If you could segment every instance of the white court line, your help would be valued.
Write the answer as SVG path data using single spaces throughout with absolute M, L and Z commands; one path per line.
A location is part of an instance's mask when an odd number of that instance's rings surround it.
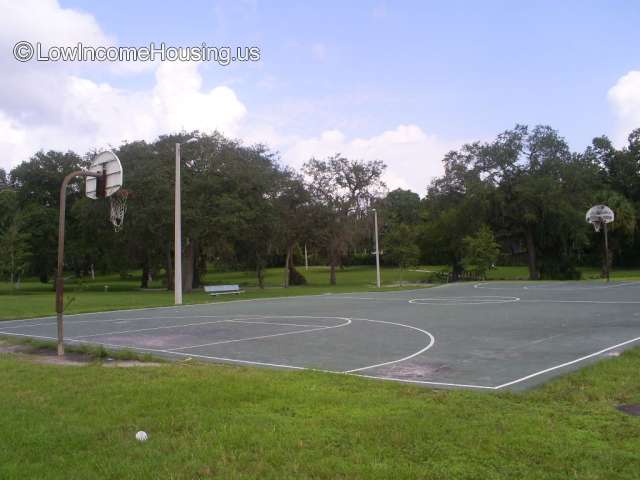
M 330 325 L 303 324 L 286 323 L 268 322 L 252 321 L 241 319 L 233 319 L 227 321 L 232 323 L 251 324 L 257 324 L 268 325 L 285 326 L 308 327 L 316 327 L 321 328 L 326 327 L 330 327 Z M 287 316 L 263 316 L 262 318 L 287 318 Z M 316 317 L 319 318 L 337 318 L 335 317 Z M 295 316 L 292 318 L 300 318 Z
M 394 298 L 390 299 L 388 298 L 370 297 L 366 297 L 346 296 L 332 296 L 332 299 L 331 297 L 327 297 L 325 298 L 330 298 L 333 300 L 337 298 L 343 299 L 360 300 L 371 300 L 386 301 L 384 302 L 391 301 L 397 301 L 402 302 L 406 301 L 406 299 L 400 298 Z M 386 293 L 384 292 L 379 292 L 382 293 Z
M 601 304 L 640 304 L 640 301 L 611 301 L 589 300 L 558 300 L 536 299 L 530 299 L 526 300 L 520 300 L 520 302 L 539 303 L 578 303 Z
M 418 305 L 454 306 L 461 305 L 491 305 L 511 303 L 520 301 L 520 298 L 516 297 L 498 296 L 465 296 L 461 297 L 437 297 L 417 298 L 408 300 L 408 303 Z
M 336 371 L 321 369 L 316 369 L 304 367 L 282 364 L 262 362 L 196 354 L 186 353 L 177 351 L 142 347 L 138 347 L 100 342 L 99 344 L 111 348 L 135 350 L 156 353 L 160 353 L 191 358 L 192 357 L 234 363 L 257 366 L 262 366 L 289 369 L 302 371 L 306 370 L 324 373 L 340 375 L 346 375 L 374 379 L 384 381 L 393 381 L 405 383 L 412 383 L 439 386 L 444 386 L 466 388 L 488 389 L 492 390 L 496 387 L 438 382 L 418 381 L 414 381 L 389 377 L 379 377 L 353 373 L 347 373 Z M 56 338 L 52 337 L 0 332 L 0 334 L 4 334 L 45 339 L 56 340 Z M 80 340 L 67 339 L 71 342 L 78 343 L 92 344 L 93 343 Z
M 167 329 L 187 327 L 225 323 L 260 324 L 282 326 L 311 327 L 327 327 L 322 325 L 281 323 L 267 322 L 257 322 L 245 320 L 244 316 L 237 318 L 218 320 L 213 321 L 171 325 L 155 327 L 151 327 L 131 330 L 115 331 L 99 333 L 87 335 L 77 335 L 71 338 L 78 339 L 111 335 L 115 335 Z M 194 316 L 195 317 L 171 317 L 174 318 L 198 318 Z M 260 318 L 270 318 L 268 317 L 257 317 Z M 148 317 L 154 319 L 158 317 Z
M 375 368 L 405 361 L 415 357 L 423 353 L 432 347 L 435 343 L 435 338 L 431 333 L 425 330 L 412 326 L 394 322 L 366 319 L 358 319 L 354 318 L 351 320 L 364 321 L 404 327 L 418 331 L 428 336 L 430 339 L 429 343 L 422 349 L 408 356 L 395 360 L 381 363 L 344 371 L 343 373 L 352 373 Z
M 465 384 L 461 384 L 441 382 L 414 380 L 391 377 L 383 377 L 368 375 L 352 374 L 359 377 L 372 379 L 396 381 L 396 382 L 416 384 L 442 386 L 471 388 L 482 389 L 495 390 L 497 387 L 488 386 Z
M 215 320 L 215 321 L 176 325 L 172 325 L 155 327 L 151 327 L 139 329 L 115 331 L 92 334 L 86 335 L 77 335 L 70 338 L 76 339 L 103 336 L 124 334 L 158 330 L 186 327 L 215 324 L 220 323 L 227 322 L 230 320 Z
M 97 343 L 73 339 L 69 338 L 64 340 L 80 344 L 97 345 L 119 349 L 126 349 L 136 351 L 140 351 L 156 353 L 161 353 L 185 357 L 193 357 L 224 361 L 245 364 L 266 366 L 300 370 L 311 370 L 303 367 L 279 364 L 226 358 L 187 353 L 163 349 L 123 345 L 103 342 L 97 342 Z M 56 337 L 3 332 L 0 332 L 0 334 L 15 336 L 53 340 L 56 340 Z M 326 373 L 340 373 L 327 370 Z
M 116 314 L 120 312 L 132 312 L 150 310 L 167 310 L 171 313 L 180 313 L 180 310 L 192 307 L 209 307 L 244 302 L 253 302 L 277 300 L 289 300 L 294 299 L 331 297 L 335 298 L 339 298 L 344 295 L 352 295 L 360 292 L 354 292 L 336 293 L 328 292 L 319 294 L 300 295 L 260 298 L 198 303 L 180 305 L 179 307 L 170 305 L 153 307 L 146 307 L 126 309 L 118 309 L 95 312 L 91 312 L 71 314 L 65 314 L 65 319 L 68 317 L 92 315 Z M 384 291 L 374 293 L 381 295 L 416 292 L 434 288 L 443 288 L 452 284 L 443 284 L 441 285 L 430 285 L 419 288 Z M 0 320 L 0 325 L 17 322 L 23 322 L 50 319 L 57 320 L 55 315 L 48 316 L 8 320 Z
M 578 286 L 574 283 L 574 287 L 568 285 L 562 281 L 558 281 L 558 285 L 548 284 L 540 284 L 536 285 L 533 280 L 531 283 L 526 285 L 521 285 L 515 286 L 511 285 L 507 285 L 500 287 L 500 283 L 498 282 L 493 283 L 485 282 L 474 284 L 474 288 L 478 289 L 497 290 L 556 290 L 561 290 L 574 292 L 615 288 L 627 286 L 640 286 L 640 282 L 626 282 L 612 285 L 608 285 Z M 488 287 L 490 284 L 496 286 Z
M 282 333 L 258 336 L 244 338 L 238 339 L 226 340 L 197 345 L 182 347 L 173 348 L 174 351 L 191 349 L 195 348 L 240 342 L 244 341 L 257 340 L 282 336 L 290 335 L 313 332 L 314 331 L 326 330 L 343 327 L 351 324 L 351 319 L 340 317 L 306 317 L 309 318 L 337 318 L 347 320 L 344 323 L 332 326 L 325 326 L 321 327 Z M 295 318 L 305 318 L 300 315 Z
M 614 345 L 571 361 L 542 370 L 526 376 L 494 387 L 497 390 L 518 383 L 525 381 L 537 376 L 562 368 L 588 359 L 602 354 L 606 352 L 620 347 L 640 340 L 640 336 L 636 338 Z
M 543 370 L 497 386 L 488 386 L 414 380 L 410 380 L 392 377 L 380 377 L 360 374 L 318 369 L 312 369 L 304 367 L 281 364 L 262 362 L 186 353 L 177 351 L 115 344 L 100 342 L 97 344 L 109 347 L 167 354 L 186 357 L 194 357 L 235 363 L 282 368 L 300 370 L 310 370 L 328 373 L 352 375 L 367 378 L 428 385 L 495 390 L 501 389 L 530 379 L 535 377 L 585 360 L 602 354 L 614 349 L 640 340 L 640 336 L 633 339 L 611 346 L 593 353 L 565 363 L 548 368 Z M 56 340 L 55 337 L 21 334 L 13 332 L 8 332 L 0 331 L 0 334 L 23 337 Z M 70 342 L 92 344 L 82 340 L 66 339 Z
M 189 315 L 187 316 L 179 316 L 133 317 L 129 317 L 110 319 L 102 319 L 70 321 L 65 320 L 64 325 L 71 325 L 89 323 L 115 323 L 124 321 L 131 322 L 141 320 L 185 319 L 206 318 L 216 318 L 231 315 Z M 28 328 L 40 326 L 55 326 L 57 323 L 54 316 L 53 321 L 27 325 L 16 325 L 2 326 L 5 328 Z M 259 318 L 262 316 L 255 314 L 257 315 L 246 315 L 246 317 L 255 317 Z

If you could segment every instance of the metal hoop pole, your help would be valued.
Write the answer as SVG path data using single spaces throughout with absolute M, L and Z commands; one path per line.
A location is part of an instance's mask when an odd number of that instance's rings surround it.
M 606 279 L 608 283 L 610 281 L 609 266 L 609 261 L 608 240 L 608 233 L 607 224 L 608 223 L 604 222 L 604 233 L 605 255 L 605 269 Z
M 66 215 L 66 190 L 69 183 L 73 178 L 78 176 L 85 177 L 89 176 L 94 177 L 98 177 L 102 175 L 101 173 L 90 172 L 81 170 L 77 170 L 67 175 L 63 180 L 60 191 L 59 212 L 58 249 L 57 269 L 56 274 L 56 302 L 57 324 L 57 353 L 60 357 L 64 356 L 64 339 L 63 330 L 64 302 L 64 278 L 63 274 L 64 264 L 65 215 Z

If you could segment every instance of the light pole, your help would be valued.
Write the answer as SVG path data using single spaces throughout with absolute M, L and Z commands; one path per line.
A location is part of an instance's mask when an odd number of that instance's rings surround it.
M 375 243 L 376 257 L 376 282 L 377 288 L 381 288 L 380 268 L 379 253 L 378 229 L 377 211 L 376 209 L 372 209 L 374 216 Z
M 175 199 L 174 211 L 175 215 L 174 222 L 174 305 L 182 305 L 182 289 L 182 248 L 181 217 L 181 144 L 197 142 L 197 138 L 192 138 L 184 142 L 175 144 Z

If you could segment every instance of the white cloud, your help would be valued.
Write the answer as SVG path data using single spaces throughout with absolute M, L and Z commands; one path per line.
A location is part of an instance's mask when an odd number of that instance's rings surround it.
M 39 41 L 49 45 L 69 46 L 74 45 L 80 40 L 89 45 L 109 45 L 113 43 L 113 39 L 104 33 L 92 15 L 75 10 L 62 8 L 56 0 L 21 0 L 17 2 L 13 0 L 0 0 L 0 9 L 2 13 L 2 38 L 14 42 L 22 40 L 33 42 Z
M 401 125 L 367 138 L 348 138 L 341 130 L 329 129 L 314 137 L 294 136 L 287 132 L 297 117 L 280 113 L 273 118 L 250 116 L 245 106 L 230 87 L 222 86 L 204 90 L 198 63 L 171 63 L 151 65 L 156 77 L 152 86 L 142 90 L 119 88 L 107 82 L 98 82 L 87 77 L 86 72 L 108 67 L 96 65 L 20 63 L 8 57 L 5 51 L 0 53 L 0 149 L 0 168 L 8 169 L 29 157 L 39 149 L 74 150 L 80 153 L 138 139 L 152 140 L 159 134 L 195 129 L 208 132 L 218 129 L 229 136 L 242 138 L 248 142 L 266 144 L 282 153 L 283 161 L 297 168 L 312 157 L 321 158 L 340 153 L 350 158 L 369 160 L 380 159 L 388 165 L 385 179 L 390 188 L 410 188 L 422 194 L 431 178 L 442 173 L 441 160 L 446 151 L 455 146 L 425 132 L 416 125 Z M 18 40 L 41 41 L 56 45 L 73 45 L 77 42 L 96 45 L 116 44 L 115 40 L 105 33 L 91 15 L 60 7 L 56 0 L 0 0 L 0 43 L 9 45 Z M 318 59 L 324 58 L 327 52 L 323 44 L 317 44 L 312 47 Z M 141 69 L 124 67 L 123 72 L 130 74 L 140 73 Z
M 383 160 L 387 165 L 385 180 L 390 189 L 397 188 L 409 188 L 423 195 L 430 179 L 442 174 L 443 170 L 441 161 L 445 153 L 456 145 L 444 141 L 433 135 L 428 135 L 417 125 L 400 125 L 394 129 L 385 131 L 378 135 L 367 138 L 358 138 L 348 139 L 340 130 L 329 130 L 314 138 L 301 138 L 293 140 L 282 148 L 284 160 L 297 168 L 312 157 L 325 158 L 336 153 L 340 153 L 348 158 L 368 160 Z
M 620 78 L 617 82 L 608 92 L 608 99 L 617 118 L 618 124 L 614 136 L 614 141 L 619 145 L 625 144 L 628 134 L 633 130 L 640 127 L 640 71 L 631 71 Z
M 3 154 L 0 158 L 0 168 L 10 168 L 40 149 L 76 150 L 80 153 L 90 149 L 120 144 L 123 140 L 152 139 L 159 134 L 184 130 L 198 129 L 209 132 L 217 129 L 231 136 L 237 135 L 239 122 L 246 115 L 246 109 L 230 88 L 221 86 L 205 91 L 202 87 L 202 78 L 195 63 L 172 63 L 151 65 L 155 72 L 155 85 L 147 90 L 137 91 L 117 88 L 105 82 L 98 83 L 82 76 L 87 70 L 105 68 L 101 65 L 83 65 L 64 63 L 45 64 L 37 62 L 21 63 L 13 60 L 5 50 L 0 58 L 3 73 L 0 77 L 0 148 Z M 50 45 L 75 45 L 78 41 L 88 45 L 112 45 L 115 41 L 104 33 L 91 15 L 60 7 L 55 0 L 25 0 L 18 2 L 0 1 L 0 43 L 11 46 L 16 40 L 41 41 Z
M 39 149 L 72 149 L 81 153 L 92 148 L 101 148 L 111 145 L 119 145 L 122 141 L 142 139 L 150 140 L 163 133 L 196 129 L 209 132 L 217 129 L 231 136 L 238 134 L 238 124 L 245 115 L 246 109 L 232 90 L 226 87 L 217 87 L 209 91 L 203 91 L 201 87 L 201 77 L 195 64 L 162 64 L 157 69 L 154 89 L 147 91 L 131 91 L 118 89 L 106 83 L 96 83 L 87 79 L 69 75 L 56 78 L 54 90 L 50 91 L 52 101 L 32 102 L 31 108 L 23 107 L 22 114 L 12 117 L 0 109 L 0 146 L 5 154 L 0 161 L 0 166 L 8 168 L 27 158 Z

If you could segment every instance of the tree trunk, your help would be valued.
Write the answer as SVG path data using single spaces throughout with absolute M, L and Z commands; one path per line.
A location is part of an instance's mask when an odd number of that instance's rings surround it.
M 290 283 L 290 273 L 291 255 L 292 247 L 287 245 L 284 271 L 283 286 L 284 288 L 288 288 Z
M 258 285 L 260 289 L 264 289 L 264 272 L 262 266 L 260 262 L 258 262 L 256 268 L 256 273 L 257 277 Z
M 330 256 L 330 285 L 336 285 L 336 268 L 338 263 L 336 257 L 338 256 L 334 253 L 333 252 Z
M 194 262 L 194 246 L 193 241 L 187 238 L 187 244 L 185 248 L 182 260 L 183 266 L 183 293 L 191 293 L 193 290 Z
M 201 279 L 200 257 L 200 253 L 199 242 L 193 239 L 193 274 L 192 285 L 193 289 L 200 288 L 202 284 Z
M 530 280 L 538 280 L 539 278 L 538 272 L 536 266 L 536 260 L 535 247 L 533 233 L 533 229 L 532 225 L 527 225 L 525 232 L 526 241 L 527 247 L 527 254 L 528 262 L 529 276 Z
M 171 291 L 174 290 L 174 279 L 173 264 L 172 253 L 170 249 L 166 253 L 166 273 L 167 281 L 166 279 L 167 289 Z
M 148 288 L 149 284 L 149 261 L 148 257 L 145 257 L 142 267 L 141 284 L 141 288 L 145 289 Z

